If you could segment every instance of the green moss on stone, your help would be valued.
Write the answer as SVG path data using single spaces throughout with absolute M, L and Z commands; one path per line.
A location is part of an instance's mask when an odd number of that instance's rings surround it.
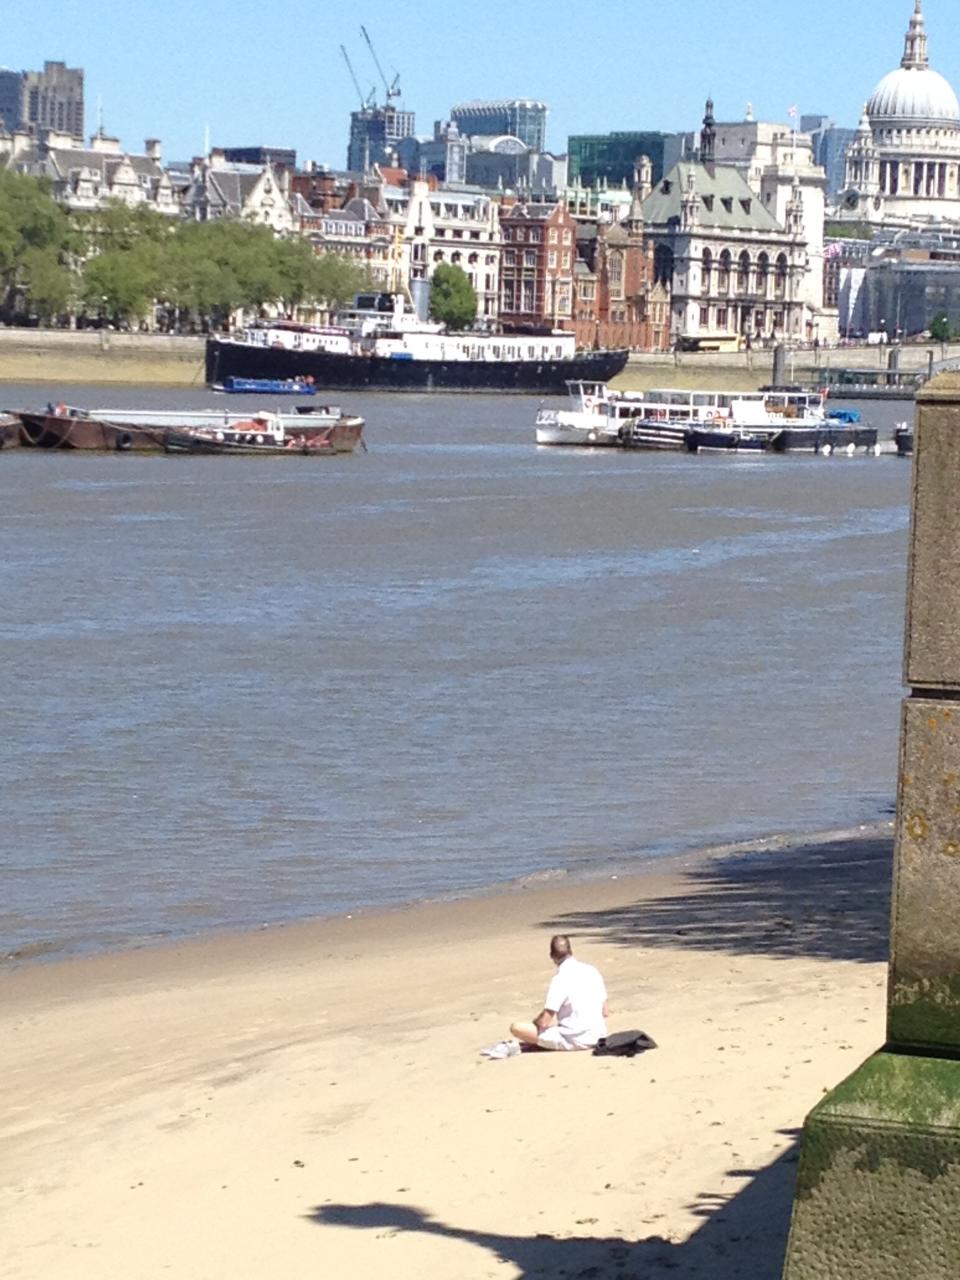
M 960 1049 L 960 975 L 948 975 L 935 977 L 914 977 L 897 970 L 895 963 L 893 985 L 888 1013 L 888 1035 L 892 1044 Z
M 960 1061 L 882 1053 L 875 1055 L 835 1089 L 813 1110 L 805 1125 L 801 1163 L 798 1173 L 798 1195 L 808 1194 L 821 1184 L 841 1151 L 855 1153 L 855 1164 L 858 1170 L 874 1170 L 886 1161 L 913 1170 L 927 1179 L 940 1179 L 951 1166 L 960 1169 Z

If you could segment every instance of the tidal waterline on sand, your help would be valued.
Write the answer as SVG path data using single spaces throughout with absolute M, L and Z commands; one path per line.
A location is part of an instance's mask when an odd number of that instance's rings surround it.
M 341 396 L 344 407 L 367 417 L 370 454 L 341 459 L 186 459 L 17 452 L 0 458 L 0 517 L 5 535 L 0 620 L 6 663 L 7 730 L 0 745 L 7 815 L 0 841 L 0 952 L 33 947 L 56 954 L 462 893 L 555 869 L 584 873 L 690 845 L 855 824 L 881 815 L 893 798 L 910 465 L 894 458 L 697 458 L 539 449 L 531 443 L 536 399 L 488 396 Z M 57 397 L 89 404 L 209 405 L 209 393 L 54 388 Z M 910 406 L 867 405 L 885 435 Z M 6 403 L 41 403 L 46 393 L 6 387 Z

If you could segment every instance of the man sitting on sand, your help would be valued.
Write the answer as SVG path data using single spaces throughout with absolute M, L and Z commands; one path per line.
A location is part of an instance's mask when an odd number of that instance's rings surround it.
M 511 1028 L 511 1034 L 525 1046 L 553 1050 L 577 1050 L 593 1048 L 607 1034 L 605 1020 L 609 1013 L 605 985 L 597 968 L 574 959 L 570 937 L 556 934 L 550 941 L 550 956 L 557 970 L 548 987 L 543 1009 L 532 1022 L 515 1022 Z

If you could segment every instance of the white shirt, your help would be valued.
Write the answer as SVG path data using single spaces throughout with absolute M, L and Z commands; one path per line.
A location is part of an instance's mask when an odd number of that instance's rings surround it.
M 570 956 L 562 962 L 548 987 L 544 1005 L 545 1009 L 556 1015 L 558 1029 L 565 1039 L 584 1046 L 592 1046 L 607 1033 L 603 1010 L 608 995 L 602 978 L 597 969 Z

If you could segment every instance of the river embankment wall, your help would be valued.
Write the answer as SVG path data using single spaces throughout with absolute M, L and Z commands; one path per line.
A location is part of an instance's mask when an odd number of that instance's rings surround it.
M 162 385 L 184 387 L 204 385 L 204 338 L 89 330 L 82 331 L 0 328 L 0 383 Z M 613 385 L 625 390 L 643 390 L 658 386 L 713 387 L 722 390 L 753 390 L 773 380 L 773 358 L 771 352 L 744 352 L 736 353 L 633 353 Z M 819 381 L 825 368 L 885 369 L 889 353 L 886 347 L 847 347 L 788 353 L 786 369 L 788 380 L 811 385 Z M 900 348 L 900 369 L 927 369 L 933 360 L 960 358 L 960 344 L 933 348 L 921 345 Z
M 626 368 L 612 383 L 617 389 L 638 391 L 671 386 L 696 389 L 737 390 L 754 390 L 774 382 L 773 355 L 769 350 L 737 353 L 631 353 Z M 890 348 L 874 346 L 846 346 L 837 348 L 805 349 L 786 353 L 786 377 L 788 382 L 815 386 L 823 380 L 824 369 L 835 368 L 882 372 L 888 368 Z M 960 359 L 960 343 L 933 347 L 922 345 L 901 347 L 899 351 L 899 369 L 927 372 L 932 361 Z
M 33 329 L 0 329 L 0 383 L 87 383 L 186 386 L 204 384 L 204 338 L 88 330 L 82 332 Z

